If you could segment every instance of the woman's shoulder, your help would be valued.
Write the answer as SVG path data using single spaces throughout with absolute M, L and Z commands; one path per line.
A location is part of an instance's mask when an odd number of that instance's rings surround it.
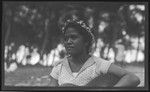
M 93 59 L 95 63 L 108 62 L 108 60 L 103 59 L 100 57 L 92 56 Z
M 100 74 L 101 73 L 106 74 L 112 62 L 101 58 L 99 57 L 93 57 L 93 58 L 95 62 L 96 68 L 95 68 L 97 73 Z

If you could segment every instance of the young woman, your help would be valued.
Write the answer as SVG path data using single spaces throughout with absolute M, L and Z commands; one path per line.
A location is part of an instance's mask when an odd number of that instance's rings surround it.
M 94 56 L 90 54 L 92 45 L 94 41 L 94 36 L 90 30 L 90 28 L 82 21 L 75 19 L 70 19 L 69 21 L 68 19 L 62 31 L 64 35 L 64 45 L 66 49 L 67 53 L 67 56 L 54 66 L 51 73 L 50 74 L 51 79 L 50 86 L 88 86 L 88 84 L 97 77 L 100 76 L 104 75 L 109 73 L 110 74 L 117 76 L 119 79 L 119 81 L 114 85 L 112 86 L 117 87 L 136 87 L 140 82 L 139 78 L 133 74 L 110 62 Z

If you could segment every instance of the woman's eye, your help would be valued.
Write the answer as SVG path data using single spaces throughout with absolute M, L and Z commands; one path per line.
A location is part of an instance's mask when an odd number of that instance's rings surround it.
M 69 35 L 71 36 L 65 36 L 64 40 L 65 38 L 65 42 L 66 41 L 70 39 L 74 40 L 78 37 L 74 35 Z
M 74 35 L 73 35 L 69 38 L 76 39 L 78 37 Z

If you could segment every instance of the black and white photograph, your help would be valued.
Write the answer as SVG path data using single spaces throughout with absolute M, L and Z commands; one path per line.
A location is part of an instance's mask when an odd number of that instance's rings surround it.
M 130 89 L 136 90 L 141 89 L 147 89 L 148 85 L 148 23 L 148 2 L 113 2 L 91 1 L 2 1 L 2 40 L 3 44 L 2 49 L 2 70 L 1 68 L 2 76 L 2 89 L 5 90 L 40 90 L 40 89 L 44 90 L 75 89 L 96 89 L 100 90 L 115 89 L 125 90 Z

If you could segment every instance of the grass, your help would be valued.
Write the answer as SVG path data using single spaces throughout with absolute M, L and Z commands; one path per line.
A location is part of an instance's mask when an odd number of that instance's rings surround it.
M 49 79 L 48 76 L 51 71 L 51 67 L 25 67 L 21 68 L 18 68 L 16 71 L 8 73 L 6 71 L 5 76 L 5 85 L 18 86 L 33 86 L 38 84 L 41 85 L 38 83 L 41 83 L 46 80 L 48 80 L 45 84 L 47 84 L 49 82 Z M 46 78 L 41 78 L 44 77 Z
M 50 78 L 48 76 L 51 71 L 52 67 L 21 67 L 23 68 L 19 68 L 13 72 L 7 73 L 6 71 L 5 74 L 5 78 L 4 76 L 5 80 L 4 85 L 6 86 L 10 85 L 8 86 L 47 86 L 50 81 Z M 142 87 L 143 85 L 144 87 L 144 67 L 135 66 L 131 66 L 127 65 L 129 66 L 122 67 L 129 71 L 134 73 L 140 78 L 141 82 L 138 86 Z

